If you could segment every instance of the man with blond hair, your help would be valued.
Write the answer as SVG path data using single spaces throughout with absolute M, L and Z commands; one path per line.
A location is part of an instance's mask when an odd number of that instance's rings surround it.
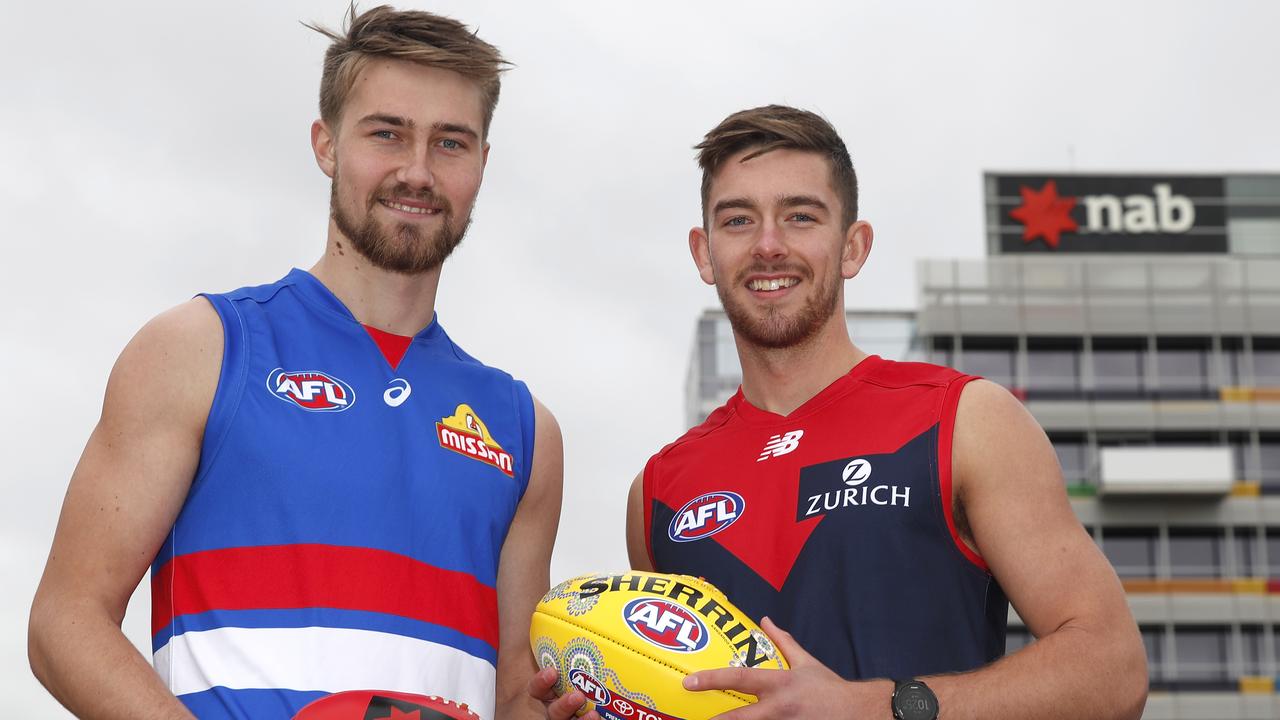
M 719 716 L 721 720 L 797 718 L 938 720 L 1022 718 L 1138 718 L 1147 696 L 1143 646 L 1118 579 L 1069 507 L 1053 449 L 1029 412 L 1002 387 L 948 368 L 887 360 L 861 351 L 847 333 L 843 287 L 862 270 L 873 243 L 872 227 L 858 216 L 856 176 L 845 144 L 828 122 L 811 112 L 771 105 L 731 114 L 698 144 L 704 221 L 689 233 L 689 247 L 702 280 L 715 286 L 734 333 L 743 376 L 741 389 L 701 424 L 653 456 L 631 487 L 626 538 L 633 568 L 706 577 L 762 626 L 792 664 L 788 672 L 736 667 L 698 672 L 684 681 L 690 691 L 729 689 L 758 696 L 760 702 Z M 557 676 L 548 668 L 531 680 L 530 689 L 554 720 L 565 720 L 586 699 L 576 690 L 557 700 L 548 691 Z M 1010 601 L 1038 641 L 1004 658 L 1005 624 Z M 697 510 L 718 502 L 714 517 Z
M 488 133 L 505 63 L 498 50 L 449 17 L 378 7 L 357 15 L 353 6 L 344 33 L 320 30 L 331 39 L 321 80 L 320 117 L 310 128 L 316 162 L 332 180 L 330 221 L 323 256 L 309 271 L 295 270 L 273 284 L 198 297 L 151 320 L 124 349 L 108 381 L 103 412 L 73 476 L 31 616 L 29 652 L 34 672 L 56 698 L 78 716 L 101 718 L 290 718 L 302 707 L 331 693 L 358 689 L 441 696 L 466 704 L 483 719 L 537 715 L 523 688 L 534 666 L 526 642 L 528 617 L 548 583 L 549 560 L 560 508 L 562 453 L 558 424 L 524 384 L 473 359 L 450 340 L 433 313 L 442 264 L 466 231 L 489 152 Z M 119 631 L 128 598 L 151 565 L 153 670 Z

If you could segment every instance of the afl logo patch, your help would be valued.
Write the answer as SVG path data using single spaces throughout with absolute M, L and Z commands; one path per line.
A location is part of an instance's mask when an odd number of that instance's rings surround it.
M 709 537 L 726 529 L 740 518 L 745 508 L 745 502 L 742 496 L 737 493 L 728 491 L 716 491 L 699 496 L 686 503 L 674 516 L 669 526 L 669 538 L 675 542 L 690 542 Z
M 329 374 L 318 371 L 286 371 L 278 367 L 267 376 L 267 388 L 276 397 L 311 412 L 338 412 L 346 410 L 353 406 L 356 398 L 354 391 L 349 384 Z
M 672 601 L 656 597 L 642 597 L 631 601 L 624 607 L 623 618 L 629 628 L 637 635 L 653 645 L 676 652 L 697 652 L 708 645 L 708 630 L 701 620 L 688 609 Z

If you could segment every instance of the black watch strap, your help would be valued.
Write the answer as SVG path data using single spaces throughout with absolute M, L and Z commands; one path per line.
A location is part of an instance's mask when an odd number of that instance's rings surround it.
M 914 679 L 907 680 L 894 680 L 895 688 L 891 701 L 893 716 L 896 720 L 937 720 L 939 713 L 939 707 L 937 699 L 933 692 L 924 682 Z

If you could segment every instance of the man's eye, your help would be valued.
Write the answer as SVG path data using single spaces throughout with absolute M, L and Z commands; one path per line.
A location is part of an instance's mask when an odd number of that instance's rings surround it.
M 395 138 L 395 133 L 390 130 L 377 130 L 372 133 L 373 136 L 381 139 L 385 139 L 389 140 Z
M 726 220 L 724 224 L 728 226 L 739 226 L 748 224 L 750 222 L 748 218 L 744 216 L 735 216 Z
M 796 213 L 793 217 L 793 219 L 802 222 L 815 222 L 817 219 L 812 216 L 804 213 Z
M 459 140 L 448 138 L 441 140 L 440 145 L 444 148 L 450 150 L 459 150 L 464 148 L 464 146 Z

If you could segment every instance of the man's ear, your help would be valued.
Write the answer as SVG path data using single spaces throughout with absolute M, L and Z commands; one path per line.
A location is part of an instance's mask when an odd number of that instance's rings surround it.
M 873 244 L 873 229 L 868 222 L 859 220 L 850 225 L 845 236 L 841 261 L 842 278 L 849 279 L 855 277 L 867 260 Z
M 317 164 L 327 177 L 333 178 L 336 170 L 336 154 L 335 137 L 326 123 L 322 120 L 315 120 L 311 127 L 311 143 Z
M 711 285 L 715 285 L 715 278 L 709 250 L 709 238 L 706 231 L 700 227 L 693 227 L 689 233 L 689 245 L 691 254 L 696 265 L 700 276 L 705 283 Z

